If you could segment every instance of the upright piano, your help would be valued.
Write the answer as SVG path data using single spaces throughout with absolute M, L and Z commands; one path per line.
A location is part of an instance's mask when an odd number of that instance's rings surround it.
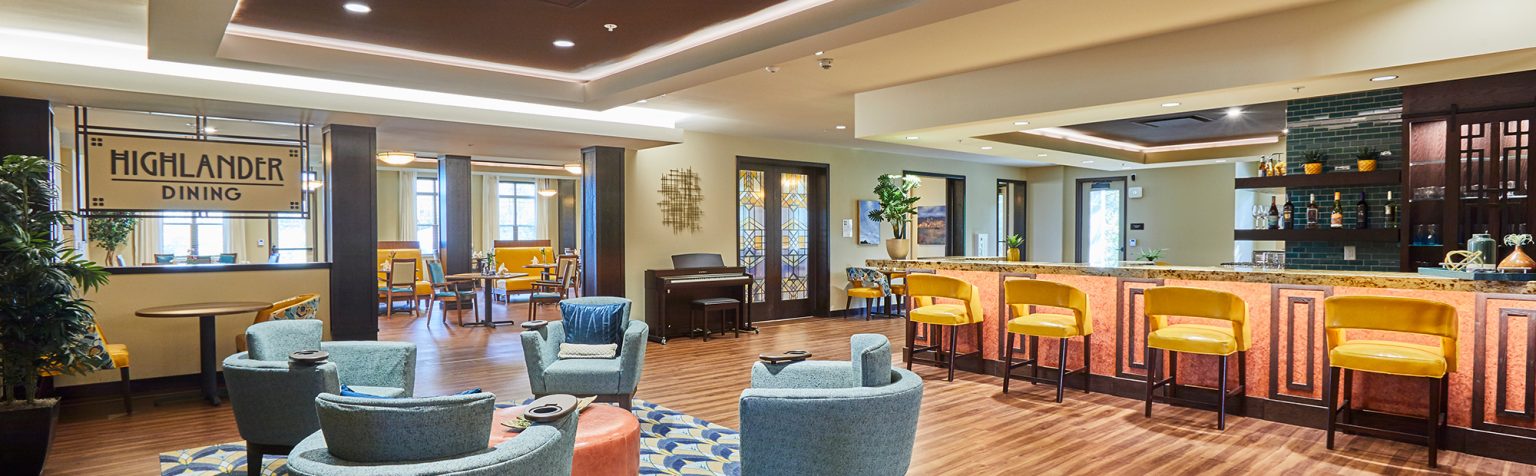
M 742 330 L 757 331 L 751 324 L 750 302 L 752 279 L 743 267 L 725 267 L 721 255 L 705 253 L 673 255 L 673 269 L 654 269 L 645 271 L 646 310 L 645 319 L 650 329 L 650 340 L 665 344 L 668 338 L 692 335 L 695 330 L 689 321 L 690 303 L 696 299 L 717 297 L 734 298 L 746 303 L 742 318 Z

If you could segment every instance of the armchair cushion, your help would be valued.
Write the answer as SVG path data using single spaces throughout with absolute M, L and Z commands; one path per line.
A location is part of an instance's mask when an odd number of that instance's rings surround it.
M 347 341 L 321 342 L 320 349 L 330 353 L 329 360 L 337 364 L 340 381 L 356 389 L 367 387 L 379 387 L 392 389 L 384 393 L 359 390 L 359 392 L 380 395 L 409 396 L 413 394 L 416 362 L 416 345 L 409 343 L 397 342 Z
M 616 357 L 618 348 L 617 344 L 585 344 L 565 343 L 560 345 L 560 350 L 558 356 L 561 359 L 590 359 L 595 358 L 610 359 Z
M 598 395 L 630 393 L 620 389 L 621 379 L 621 368 L 619 359 L 560 359 L 545 368 L 544 375 L 546 388 L 552 392 L 565 393 L 576 395 Z
M 623 298 L 597 296 L 568 299 L 560 302 L 562 320 L 565 324 L 566 342 L 582 344 L 612 344 L 619 343 L 629 320 L 631 301 Z
M 314 319 L 302 319 L 300 320 L 275 320 L 253 324 L 246 330 L 250 359 L 254 360 L 287 362 L 290 354 L 297 351 L 321 349 L 321 344 L 324 322 Z
M 878 334 L 855 334 L 851 339 L 852 358 L 851 362 L 855 373 L 860 379 L 862 386 L 869 387 L 886 385 L 891 382 L 892 375 L 889 371 L 892 367 L 892 355 L 889 340 L 886 336 Z
M 473 395 L 402 399 L 358 398 L 327 394 L 316 396 L 316 409 L 329 451 L 333 456 L 348 461 L 363 463 L 379 463 L 427 460 L 453 457 L 486 450 L 494 411 L 494 394 L 482 393 Z

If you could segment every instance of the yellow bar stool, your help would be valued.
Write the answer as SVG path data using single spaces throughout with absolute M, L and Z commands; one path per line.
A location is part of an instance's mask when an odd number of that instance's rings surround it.
M 1009 381 L 1016 378 L 1036 383 L 1043 381 L 1039 376 L 1039 337 L 1058 338 L 1059 350 L 1056 386 L 1056 403 L 1062 403 L 1066 374 L 1077 373 L 1084 375 L 1084 392 L 1089 393 L 1089 385 L 1091 360 L 1090 355 L 1092 323 L 1086 294 L 1077 288 L 1064 284 L 1041 280 L 1016 278 L 1005 280 L 1005 301 L 1014 317 L 1006 323 L 1005 368 L 1002 392 L 1008 393 Z M 1083 337 L 1083 367 L 1073 370 L 1066 370 L 1068 340 L 1073 337 Z M 1013 360 L 1013 353 L 1015 334 L 1028 337 L 1029 359 L 1015 364 Z M 1073 315 L 1028 312 L 1028 307 L 1034 305 L 1069 309 Z M 1012 370 L 1026 365 L 1031 366 L 1031 374 L 1027 376 L 1014 376 Z
M 1165 387 L 1164 401 L 1176 401 L 1177 353 L 1184 353 L 1219 356 L 1219 377 L 1218 429 L 1224 430 L 1228 399 L 1244 395 L 1246 384 L 1246 352 L 1251 346 L 1251 330 L 1246 326 L 1247 304 L 1237 295 L 1221 291 L 1183 287 L 1158 287 L 1145 289 L 1145 313 L 1148 319 L 1148 333 L 1146 346 L 1147 395 L 1144 414 L 1150 418 L 1156 387 Z M 1169 316 L 1180 316 L 1227 321 L 1228 325 L 1168 324 Z M 1234 389 L 1228 390 L 1228 377 L 1229 357 L 1235 353 L 1238 358 L 1238 386 Z M 1168 351 L 1168 379 L 1158 380 L 1158 361 L 1160 356 L 1158 350 Z
M 1455 372 L 1458 318 L 1454 307 L 1444 303 L 1410 298 L 1379 296 L 1338 296 L 1325 299 L 1325 334 L 1329 375 L 1324 392 L 1328 403 L 1327 448 L 1333 449 L 1336 428 L 1383 436 L 1423 440 L 1428 448 L 1428 466 L 1436 468 L 1440 433 L 1444 431 L 1448 417 L 1448 374 Z M 1422 378 L 1428 383 L 1427 433 L 1418 435 L 1353 424 L 1352 400 L 1353 374 L 1357 371 Z M 1383 340 L 1349 340 L 1346 330 L 1375 330 L 1425 335 L 1439 338 L 1440 346 L 1434 346 Z M 1342 409 L 1338 404 L 1341 374 L 1344 392 Z M 1340 411 L 1345 414 L 1345 423 L 1337 422 Z
M 958 326 L 978 324 L 975 328 L 979 344 L 982 333 L 979 325 L 985 320 L 976 287 L 960 279 L 933 274 L 922 273 L 906 276 L 907 289 L 914 302 L 909 308 L 906 341 L 906 364 L 909 371 L 912 366 L 912 356 L 919 352 L 934 351 L 936 357 L 945 357 L 942 346 L 943 328 L 950 327 L 947 359 L 948 369 L 948 381 L 953 381 L 956 356 Z M 917 323 L 929 324 L 931 330 L 938 331 L 929 334 L 933 345 L 915 347 L 915 332 Z M 962 301 L 964 304 L 944 303 L 935 303 L 934 298 L 944 298 Z M 974 355 L 980 356 L 979 350 Z

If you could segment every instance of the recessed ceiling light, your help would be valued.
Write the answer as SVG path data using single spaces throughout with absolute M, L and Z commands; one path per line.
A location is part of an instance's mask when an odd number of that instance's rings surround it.
M 1082 164 L 1092 164 L 1096 161 L 1092 160 L 1084 160 L 1083 159 Z
M 1379 76 L 1371 78 L 1370 81 L 1375 82 L 1388 81 L 1393 80 L 1398 78 L 1400 76 L 1394 75 L 1386 75 L 1382 76 Z
M 823 51 L 817 51 L 813 54 L 815 54 L 815 56 L 821 56 L 825 54 L 825 52 Z
M 848 127 L 845 125 L 837 125 L 836 124 L 835 129 L 842 130 L 846 129 Z
M 361 2 L 349 2 L 343 5 L 344 9 L 353 13 L 366 14 L 371 12 L 371 7 Z
M 1015 121 L 1013 124 L 1017 126 L 1022 126 L 1030 124 L 1030 122 L 1028 121 Z
M 575 44 L 573 41 L 561 39 L 562 40 L 556 40 L 551 43 L 555 46 L 562 48 L 569 48 L 575 46 Z
M 219 132 L 218 131 L 218 129 L 214 127 L 210 126 L 206 126 L 203 128 L 203 132 L 211 134 Z
M 1281 130 L 1282 134 L 1289 134 L 1290 131 L 1289 128 L 1285 128 Z
M 979 148 L 982 150 L 991 150 L 994 148 L 991 146 L 983 146 Z
M 1168 102 L 1160 104 L 1163 107 L 1174 107 L 1179 106 L 1182 104 L 1179 102 Z
M 1240 115 L 1244 112 L 1242 108 L 1238 107 L 1231 107 L 1226 110 L 1226 116 L 1236 116 Z
M 906 136 L 905 139 L 908 140 L 917 140 L 920 138 L 917 136 Z
M 608 23 L 603 25 L 603 26 L 608 32 L 612 32 L 616 30 L 618 28 L 618 24 Z
M 640 104 L 648 103 L 648 99 L 641 99 L 636 102 Z
M 1037 157 L 1045 157 L 1049 154 L 1044 153 L 1041 153 L 1037 154 Z

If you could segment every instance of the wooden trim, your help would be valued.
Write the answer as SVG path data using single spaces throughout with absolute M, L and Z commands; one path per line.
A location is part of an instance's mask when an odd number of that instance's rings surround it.
M 377 241 L 377 249 L 382 250 L 395 250 L 399 249 L 408 250 L 415 250 L 420 248 L 420 244 L 419 241 Z
M 327 249 L 331 256 L 329 313 L 332 338 L 336 340 L 378 340 L 378 322 L 375 314 L 379 301 L 377 289 L 377 251 L 382 244 L 378 240 L 376 130 L 370 127 L 333 124 L 323 129 L 323 158 L 329 182 L 324 189 L 326 194 L 325 207 Z
M 493 240 L 493 248 L 516 248 L 539 247 L 551 247 L 551 240 Z
M 173 274 L 180 273 L 235 272 L 270 271 L 316 269 L 330 269 L 331 263 L 326 262 L 310 262 L 306 263 L 263 263 L 241 264 L 212 264 L 181 266 L 139 266 L 106 268 L 113 275 Z
M 1323 400 L 1280 393 L 1280 380 L 1285 379 L 1285 389 L 1303 392 L 1310 392 L 1322 383 L 1317 377 L 1327 370 L 1319 366 L 1320 357 L 1313 350 L 1317 341 L 1322 339 L 1320 332 L 1321 313 L 1318 309 L 1324 300 L 1333 295 L 1332 286 L 1310 286 L 1277 284 L 1271 286 L 1270 309 L 1269 383 L 1268 398 L 1297 404 L 1322 406 Z M 1296 303 L 1309 304 L 1309 310 L 1303 342 L 1307 353 L 1306 368 L 1306 382 L 1296 383 L 1291 380 L 1296 364 L 1293 349 L 1298 343 L 1296 333 L 1296 317 L 1292 312 Z M 1282 301 L 1282 295 L 1286 291 L 1321 293 L 1321 298 L 1288 296 Z M 1280 323 L 1283 319 L 1287 323 L 1286 332 L 1282 340 Z M 1282 375 L 1279 370 L 1282 356 L 1286 363 L 1286 372 Z M 1282 312 L 1287 314 L 1282 318 Z
M 1116 361 L 1115 375 L 1123 378 L 1136 379 L 1145 385 L 1144 376 L 1128 372 L 1133 369 L 1146 370 L 1145 353 L 1147 321 L 1144 316 L 1136 317 L 1136 296 L 1143 295 L 1146 288 L 1164 286 L 1163 279 L 1116 278 L 1116 299 L 1117 305 L 1116 318 L 1119 323 L 1116 327 Z M 1128 287 L 1127 284 L 1145 284 L 1151 286 L 1139 287 Z M 1141 343 L 1141 351 L 1137 352 L 1137 342 Z M 1136 360 L 1141 355 L 1141 361 Z
M 1379 185 L 1395 185 L 1402 182 L 1403 169 L 1393 170 L 1380 170 L 1368 172 L 1334 172 L 1311 175 L 1302 174 L 1277 176 L 1240 178 L 1235 179 L 1235 189 L 1322 187 L 1364 186 Z
M 1076 214 L 1074 241 L 1075 262 L 1085 262 L 1083 242 L 1083 230 L 1085 206 L 1082 199 L 1082 188 L 1084 183 L 1111 182 L 1121 182 L 1121 203 L 1123 204 L 1121 225 L 1122 225 L 1121 235 L 1122 239 L 1121 248 L 1121 260 L 1126 259 L 1127 247 L 1123 245 L 1128 233 L 1128 219 L 1130 204 L 1127 198 L 1128 180 L 1127 176 L 1113 177 L 1078 178 L 1073 191 Z
M 904 170 L 902 175 L 911 175 L 940 178 L 945 179 L 946 187 L 945 199 L 946 213 L 946 235 L 945 254 L 949 256 L 966 256 L 967 233 L 966 220 L 966 176 L 962 175 L 925 172 L 910 170 Z M 916 232 L 915 227 L 912 232 Z

